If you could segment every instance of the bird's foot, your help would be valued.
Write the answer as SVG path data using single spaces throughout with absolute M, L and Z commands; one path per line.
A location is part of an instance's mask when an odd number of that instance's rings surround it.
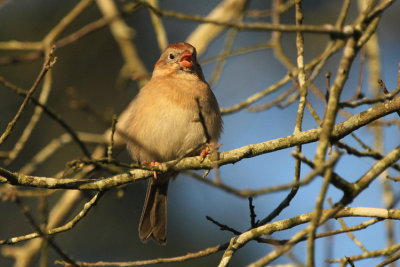
M 214 143 L 209 143 L 211 144 L 207 144 L 205 148 L 200 152 L 200 155 L 202 159 L 202 162 L 206 157 L 207 155 L 217 152 L 220 147 L 222 144 L 215 145 Z
M 150 162 L 146 161 L 143 161 L 142 163 L 143 165 L 152 167 L 155 166 L 160 166 L 162 163 L 155 161 Z M 156 179 L 158 179 L 157 172 L 155 171 L 153 171 L 153 175 L 154 179 L 158 180 Z

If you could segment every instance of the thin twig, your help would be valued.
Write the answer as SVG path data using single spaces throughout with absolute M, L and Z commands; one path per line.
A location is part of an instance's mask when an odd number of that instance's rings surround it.
M 82 152 L 86 157 L 90 158 L 90 153 L 83 142 L 79 138 L 77 133 L 73 130 L 71 126 L 67 124 L 60 114 L 56 113 L 52 108 L 39 102 L 36 98 L 32 97 L 30 97 L 30 101 L 35 105 L 41 108 L 49 117 L 53 119 L 62 126 L 65 130 L 78 145 L 80 148 Z M 2 77 L 0 77 L 0 83 L 2 83 L 5 87 L 9 88 L 16 93 L 21 96 L 22 96 L 26 97 L 28 93 L 24 90 L 11 83 L 7 81 Z
M 107 158 L 110 163 L 112 160 L 112 154 L 114 143 L 114 136 L 116 128 L 116 125 L 118 121 L 117 119 L 117 115 L 114 114 L 113 117 L 111 129 L 111 134 L 110 139 L 111 139 L 109 144 L 107 148 Z
M 209 216 L 206 216 L 206 219 L 210 221 L 219 227 L 221 231 L 229 231 L 236 235 L 240 235 L 242 233 L 230 227 L 215 220 Z
M 83 209 L 70 221 L 61 226 L 52 229 L 46 230 L 45 234 L 48 236 L 67 231 L 71 229 L 83 218 L 84 218 L 89 211 L 98 201 L 101 197 L 103 193 L 98 193 L 86 203 L 85 204 Z M 0 240 L 0 245 L 7 245 L 14 244 L 19 242 L 28 240 L 36 238 L 41 236 L 41 232 L 34 232 L 36 233 L 32 233 L 21 236 L 14 237 L 2 240 Z
M 227 247 L 227 243 L 223 245 L 219 245 L 202 250 L 192 253 L 187 253 L 186 255 L 174 257 L 166 258 L 159 258 L 148 260 L 135 261 L 119 262 L 107 262 L 103 261 L 97 262 L 82 262 L 78 261 L 77 263 L 83 266 L 91 267 L 104 266 L 137 266 L 154 264 L 161 263 L 178 262 L 182 262 L 207 256 L 211 255 L 223 250 Z M 61 264 L 66 266 L 70 265 L 66 262 L 60 261 L 56 261 L 56 264 Z
M 37 88 L 39 84 L 48 71 L 53 67 L 56 62 L 56 58 L 53 58 L 53 55 L 55 48 L 54 46 L 49 53 L 46 59 L 40 72 L 31 88 L 28 91 L 24 100 L 20 106 L 18 111 L 14 117 L 8 124 L 6 129 L 0 137 L 0 145 L 4 143 L 4 141 L 8 138 L 12 131 L 18 119 L 21 117 L 22 113 L 30 99 L 33 94 Z
M 248 199 L 249 203 L 250 217 L 250 224 L 251 228 L 257 227 L 256 226 L 257 222 L 256 221 L 255 206 L 253 204 L 253 197 L 250 196 Z
M 54 241 L 48 238 L 47 234 L 42 231 L 35 221 L 33 217 L 30 213 L 28 209 L 22 202 L 19 198 L 18 196 L 15 196 L 14 200 L 16 204 L 20 207 L 24 215 L 27 219 L 31 225 L 39 234 L 42 238 L 45 238 L 49 245 L 65 260 L 70 264 L 73 266 L 80 266 L 58 246 L 56 245 Z
M 302 32 L 322 34 L 328 34 L 335 37 L 342 38 L 346 38 L 350 37 L 354 35 L 354 30 L 351 26 L 347 27 L 343 30 L 338 30 L 332 25 L 327 24 L 322 26 L 308 25 L 283 25 L 285 24 L 274 25 L 266 23 L 240 23 L 228 22 L 210 19 L 206 18 L 202 16 L 194 15 L 189 15 L 182 13 L 174 11 L 167 10 L 155 7 L 144 1 L 138 0 L 134 0 L 138 3 L 150 9 L 156 13 L 160 16 L 171 17 L 181 20 L 185 20 L 201 22 L 209 23 L 217 25 L 222 26 L 233 28 L 240 30 L 267 31 L 295 32 Z

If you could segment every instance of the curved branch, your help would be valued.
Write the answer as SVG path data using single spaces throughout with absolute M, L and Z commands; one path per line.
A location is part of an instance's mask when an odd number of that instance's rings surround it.
M 185 158 L 178 162 L 174 161 L 164 163 L 159 166 L 155 166 L 147 169 L 134 169 L 127 173 L 120 174 L 110 177 L 89 180 L 73 179 L 60 179 L 45 177 L 30 176 L 19 173 L 13 173 L 5 169 L 0 167 L 0 173 L 5 179 L 0 182 L 7 182 L 16 185 L 54 189 L 65 189 L 96 190 L 103 191 L 120 185 L 146 179 L 153 176 L 153 171 L 166 172 L 171 170 L 178 171 L 192 169 L 211 169 L 217 166 L 235 163 L 245 158 L 250 158 L 271 152 L 317 141 L 321 132 L 321 128 L 317 128 L 284 137 L 256 144 L 249 145 L 229 151 L 219 153 L 219 158 L 216 162 L 206 158 L 204 161 L 201 156 Z M 365 125 L 377 119 L 394 112 L 400 110 L 400 96 L 384 103 L 380 103 L 367 110 L 353 116 L 347 120 L 334 126 L 331 136 L 332 140 L 338 140 Z
M 346 38 L 355 34 L 355 29 L 351 26 L 346 26 L 342 29 L 344 30 L 338 29 L 333 25 L 327 24 L 321 26 L 317 25 L 284 25 L 282 24 L 276 25 L 265 23 L 257 22 L 253 23 L 229 22 L 221 20 L 216 20 L 197 15 L 190 15 L 174 11 L 167 10 L 155 7 L 144 1 L 137 0 L 135 1 L 149 9 L 160 16 L 171 17 L 182 20 L 186 20 L 207 23 L 233 28 L 240 30 L 267 31 L 294 32 L 304 32 L 322 34 L 328 34 L 342 38 Z

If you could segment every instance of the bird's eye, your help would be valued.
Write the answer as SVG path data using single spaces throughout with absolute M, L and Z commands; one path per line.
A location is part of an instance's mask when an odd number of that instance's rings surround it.
M 169 59 L 174 59 L 175 57 L 171 52 L 169 55 Z

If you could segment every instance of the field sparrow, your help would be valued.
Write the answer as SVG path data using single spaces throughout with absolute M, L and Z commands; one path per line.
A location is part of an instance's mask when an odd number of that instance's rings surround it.
M 217 101 L 209 86 L 205 80 L 200 66 L 197 61 L 195 48 L 187 43 L 176 43 L 170 45 L 163 53 L 155 65 L 151 80 L 139 92 L 126 111 L 127 115 L 125 121 L 120 124 L 121 130 L 124 134 L 128 149 L 133 159 L 142 163 L 151 164 L 173 160 L 181 157 L 198 155 L 207 148 L 206 142 L 215 146 L 222 129 L 222 121 Z M 149 180 L 148 188 L 139 226 L 139 236 L 143 242 L 151 237 L 160 244 L 166 244 L 167 200 L 167 192 L 169 179 L 175 177 L 178 173 L 169 173 L 156 176 Z

